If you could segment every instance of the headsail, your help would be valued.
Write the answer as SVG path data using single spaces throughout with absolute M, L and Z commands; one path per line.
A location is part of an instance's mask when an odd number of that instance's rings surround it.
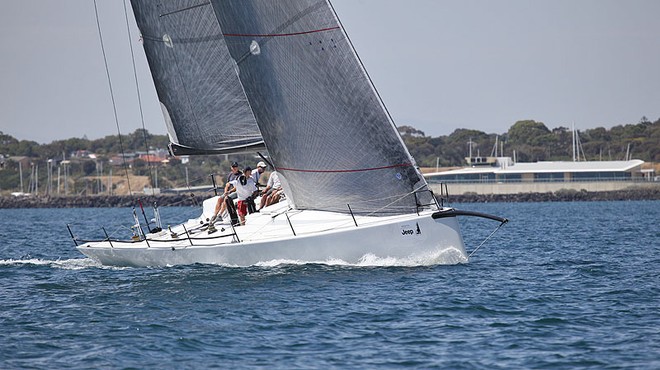
M 165 1 L 143 0 L 131 0 L 132 6 L 143 39 L 144 47 L 168 129 L 171 142 L 170 148 L 174 154 L 199 154 L 236 153 L 263 149 L 264 145 L 253 114 L 238 78 L 235 64 L 229 54 L 217 19 L 208 0 L 171 0 Z
M 327 0 L 282 0 L 274 1 L 252 0 L 211 0 L 231 55 L 237 63 L 240 79 L 274 164 L 287 181 L 287 194 L 298 209 L 314 209 L 348 212 L 348 203 L 355 213 L 378 215 L 415 212 L 417 205 L 431 203 L 431 193 L 414 193 L 428 188 L 383 106 Z

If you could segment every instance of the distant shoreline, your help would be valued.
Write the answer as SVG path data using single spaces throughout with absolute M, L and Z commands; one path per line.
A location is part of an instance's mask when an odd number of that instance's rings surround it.
M 155 202 L 160 206 L 191 206 L 200 205 L 207 195 L 196 196 L 194 201 L 190 195 L 175 195 L 141 196 L 78 196 L 56 197 L 12 197 L 4 196 L 0 197 L 0 209 L 25 208 L 99 208 L 130 207 L 136 205 L 139 198 L 144 206 L 150 206 Z M 594 192 L 578 191 L 563 191 L 552 193 L 488 194 L 473 194 L 451 195 L 445 200 L 445 204 L 462 203 L 519 202 L 605 201 L 660 200 L 660 188 L 645 188 L 622 191 Z
M 539 193 L 496 194 L 474 194 L 450 195 L 448 200 L 452 203 L 475 203 L 498 202 L 564 202 L 587 201 L 626 201 L 649 200 L 660 200 L 660 186 L 653 188 L 638 188 L 616 191 L 589 192 L 585 191 L 569 190 L 563 190 L 555 192 Z

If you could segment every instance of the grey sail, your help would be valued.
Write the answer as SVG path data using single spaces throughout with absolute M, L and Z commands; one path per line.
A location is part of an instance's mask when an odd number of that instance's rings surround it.
M 297 209 L 310 209 L 349 212 L 348 204 L 354 213 L 376 215 L 399 214 L 415 212 L 418 204 L 430 204 L 432 199 L 426 183 L 407 150 L 372 85 L 329 3 L 324 0 L 211 0 L 229 51 L 237 64 L 239 77 L 275 167 L 285 178 L 287 195 Z
M 143 44 L 166 122 L 171 142 L 170 147 L 174 155 L 236 153 L 263 149 L 264 145 L 253 114 L 237 75 L 236 67 L 229 53 L 217 19 L 209 2 L 204 0 L 131 0 L 132 6 L 138 26 L 142 34 Z

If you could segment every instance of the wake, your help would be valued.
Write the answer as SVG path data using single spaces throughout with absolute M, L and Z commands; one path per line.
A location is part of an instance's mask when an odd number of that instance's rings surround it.
M 49 260 L 34 258 L 28 258 L 26 259 L 10 259 L 0 260 L 0 266 L 47 266 L 53 268 L 68 270 L 81 270 L 89 268 L 98 268 L 105 267 L 91 259 L 87 258 L 63 259 Z
M 330 259 L 322 261 L 309 261 L 280 259 L 260 262 L 254 266 L 267 267 L 272 267 L 284 265 L 294 265 L 317 264 L 332 266 L 365 267 L 411 267 L 441 265 L 454 265 L 467 262 L 468 260 L 458 249 L 452 248 L 447 249 L 430 253 L 403 258 L 387 257 L 378 257 L 372 254 L 367 254 L 361 257 L 357 263 L 350 263 L 340 259 Z
M 362 267 L 412 267 L 442 265 L 454 265 L 468 262 L 468 259 L 457 249 L 451 247 L 441 251 L 430 252 L 426 254 L 417 255 L 404 258 L 386 257 L 379 257 L 372 254 L 367 254 L 361 257 L 357 263 L 352 263 L 339 259 L 330 259 L 319 261 L 313 261 L 282 259 L 277 259 L 259 262 L 253 265 L 259 267 L 276 267 L 286 265 L 305 265 L 309 264 L 333 266 Z M 53 268 L 67 270 L 81 270 L 93 268 L 110 269 L 117 270 L 130 269 L 133 267 L 127 267 L 105 266 L 97 262 L 90 258 L 59 259 L 53 260 L 33 258 L 27 258 L 23 259 L 10 259 L 0 260 L 0 266 L 47 266 Z M 239 266 L 219 263 L 214 265 L 232 268 L 243 268 L 246 266 Z M 166 266 L 170 268 L 177 266 Z

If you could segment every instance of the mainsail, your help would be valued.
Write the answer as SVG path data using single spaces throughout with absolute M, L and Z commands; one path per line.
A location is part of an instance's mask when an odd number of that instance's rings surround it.
M 329 3 L 325 0 L 266 1 L 262 0 L 211 0 L 230 52 L 238 64 L 239 76 L 274 164 L 289 184 L 287 194 L 297 209 L 315 209 L 349 212 L 349 205 L 354 213 L 378 215 L 415 212 L 418 205 L 432 202 L 430 192 L 415 192 L 419 190 L 427 190 L 427 186 L 383 106 Z
M 145 46 L 160 99 L 171 119 L 178 143 L 196 148 L 217 146 L 216 142 L 205 141 L 211 132 L 220 136 L 223 146 L 245 130 L 248 142 L 258 143 L 255 120 L 276 169 L 284 176 L 285 192 L 294 208 L 376 215 L 412 213 L 433 201 L 427 185 L 402 141 L 329 3 L 325 0 L 179 0 L 175 1 L 131 0 L 145 41 Z
M 230 56 L 217 20 L 209 3 L 198 0 L 171 0 L 165 1 L 143 0 L 133 0 L 132 5 L 137 23 L 141 31 L 144 47 L 166 122 L 171 142 L 170 147 L 174 155 L 235 153 L 263 149 L 264 145 L 254 117 L 237 76 L 234 62 Z

